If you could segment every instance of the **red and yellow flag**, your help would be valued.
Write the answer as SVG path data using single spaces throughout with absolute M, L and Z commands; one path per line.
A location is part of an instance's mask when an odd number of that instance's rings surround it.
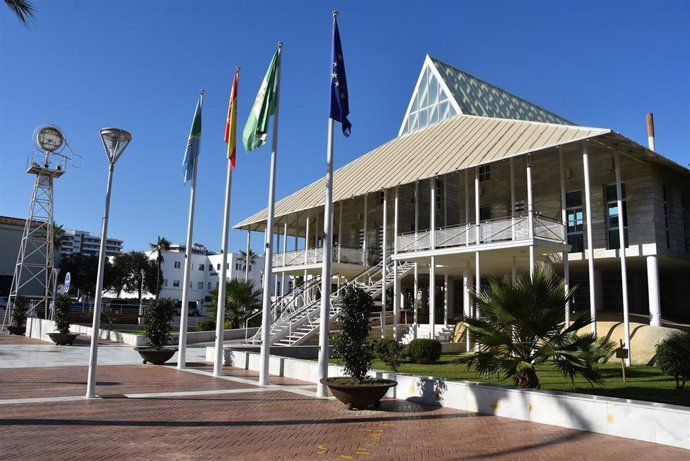
M 234 75 L 231 91 L 226 121 L 224 139 L 227 145 L 227 156 L 230 161 L 233 168 L 235 167 L 236 159 L 236 148 L 237 102 L 238 80 L 238 71 L 236 68 Z

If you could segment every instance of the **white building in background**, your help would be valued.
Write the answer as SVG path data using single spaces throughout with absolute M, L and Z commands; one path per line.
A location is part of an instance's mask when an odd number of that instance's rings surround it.
M 100 235 L 94 236 L 88 232 L 79 230 L 65 229 L 62 237 L 60 241 L 60 255 L 63 257 L 73 254 L 82 254 L 92 256 L 98 256 L 100 248 L 100 244 L 101 240 Z M 122 253 L 123 240 L 114 238 L 107 238 L 106 243 L 106 256 L 114 256 Z
M 208 296 L 210 292 L 218 288 L 220 284 L 220 278 L 222 254 L 208 251 L 204 245 L 194 244 L 192 249 L 190 274 L 189 301 L 202 301 Z M 163 279 L 160 296 L 178 300 L 182 300 L 182 290 L 183 286 L 185 250 L 184 245 L 172 245 L 170 250 L 163 254 L 164 259 L 161 267 Z M 227 258 L 227 265 L 226 280 L 247 280 L 253 282 L 256 289 L 261 291 L 262 281 L 263 256 L 256 256 L 254 261 L 250 264 L 246 273 L 244 262 L 240 253 L 228 253 Z M 152 251 L 145 252 L 150 258 L 155 260 L 156 254 Z M 153 297 L 150 293 L 145 297 Z

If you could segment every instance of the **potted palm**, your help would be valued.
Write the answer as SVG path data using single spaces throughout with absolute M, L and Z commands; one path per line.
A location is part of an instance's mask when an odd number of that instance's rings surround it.
M 12 313 L 12 324 L 8 326 L 9 334 L 24 335 L 27 327 L 24 324 L 27 316 L 28 306 L 28 300 L 23 296 L 19 295 L 14 298 Z
M 58 345 L 72 345 L 74 340 L 79 335 L 76 333 L 69 333 L 72 307 L 72 299 L 67 295 L 61 295 L 55 298 L 53 313 L 53 318 L 57 333 L 48 333 L 48 335 L 52 341 Z
M 367 376 L 371 368 L 373 357 L 372 345 L 368 340 L 370 326 L 368 316 L 373 306 L 371 295 L 361 288 L 345 287 L 341 298 L 340 333 L 334 341 L 335 350 L 344 366 L 344 372 L 349 376 L 325 378 L 320 381 L 327 385 L 331 393 L 351 410 L 355 408 L 364 409 L 373 403 L 378 409 L 381 400 L 389 388 L 396 386 L 397 382 L 392 380 L 371 378 Z
M 135 347 L 141 356 L 145 365 L 148 362 L 158 365 L 162 365 L 170 359 L 178 349 L 175 347 L 166 347 L 171 337 L 171 332 L 172 328 L 171 323 L 174 311 L 174 304 L 172 300 L 168 298 L 152 300 L 148 305 L 145 312 L 145 319 L 144 334 L 149 344 L 148 346 L 139 347 Z

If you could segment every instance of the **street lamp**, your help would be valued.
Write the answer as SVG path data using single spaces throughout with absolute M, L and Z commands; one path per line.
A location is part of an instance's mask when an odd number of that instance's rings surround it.
M 102 226 L 97 278 L 96 292 L 95 296 L 90 353 L 86 398 L 96 398 L 95 386 L 98 345 L 102 296 L 105 260 L 105 248 L 106 244 L 110 202 L 112 180 L 115 164 L 130 142 L 132 137 L 130 133 L 124 130 L 116 128 L 102 128 L 100 133 L 109 163 L 109 168 L 105 202 L 105 209 Z

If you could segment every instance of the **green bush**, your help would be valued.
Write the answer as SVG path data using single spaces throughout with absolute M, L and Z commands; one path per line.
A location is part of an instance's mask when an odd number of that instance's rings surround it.
M 27 298 L 21 295 L 17 295 L 14 300 L 13 304 L 12 313 L 12 325 L 18 327 L 22 327 L 26 319 L 29 306 Z
M 656 365 L 660 368 L 663 373 L 674 377 L 677 390 L 684 390 L 686 382 L 690 377 L 690 332 L 685 331 L 674 333 L 659 344 L 656 345 Z
M 65 334 L 69 333 L 72 309 L 72 300 L 70 296 L 66 295 L 61 295 L 55 298 L 53 318 L 56 329 L 60 334 Z
M 410 342 L 408 353 L 410 360 L 414 363 L 429 364 L 437 362 L 441 356 L 442 348 L 440 341 L 433 339 L 416 339 Z
M 171 332 L 172 328 L 171 323 L 174 312 L 174 303 L 170 298 L 155 299 L 146 306 L 145 316 L 144 335 L 148 340 L 151 348 L 159 350 L 163 348 L 167 344 L 171 337 Z
M 394 371 L 398 371 L 403 353 L 403 345 L 391 338 L 380 338 L 375 340 L 374 340 L 372 344 L 374 355 L 380 359 Z
M 367 340 L 369 333 L 369 312 L 373 306 L 373 301 L 371 295 L 361 288 L 346 287 L 341 298 L 342 311 L 339 319 L 340 327 L 340 333 L 334 341 L 335 350 L 343 363 L 345 373 L 358 383 L 363 381 L 371 367 L 372 359 L 372 346 Z
M 197 331 L 214 331 L 216 328 L 216 321 L 215 317 L 208 317 L 208 318 L 201 320 L 197 323 L 197 328 L 196 326 Z M 225 319 L 224 326 L 225 329 L 232 329 L 232 319 Z

